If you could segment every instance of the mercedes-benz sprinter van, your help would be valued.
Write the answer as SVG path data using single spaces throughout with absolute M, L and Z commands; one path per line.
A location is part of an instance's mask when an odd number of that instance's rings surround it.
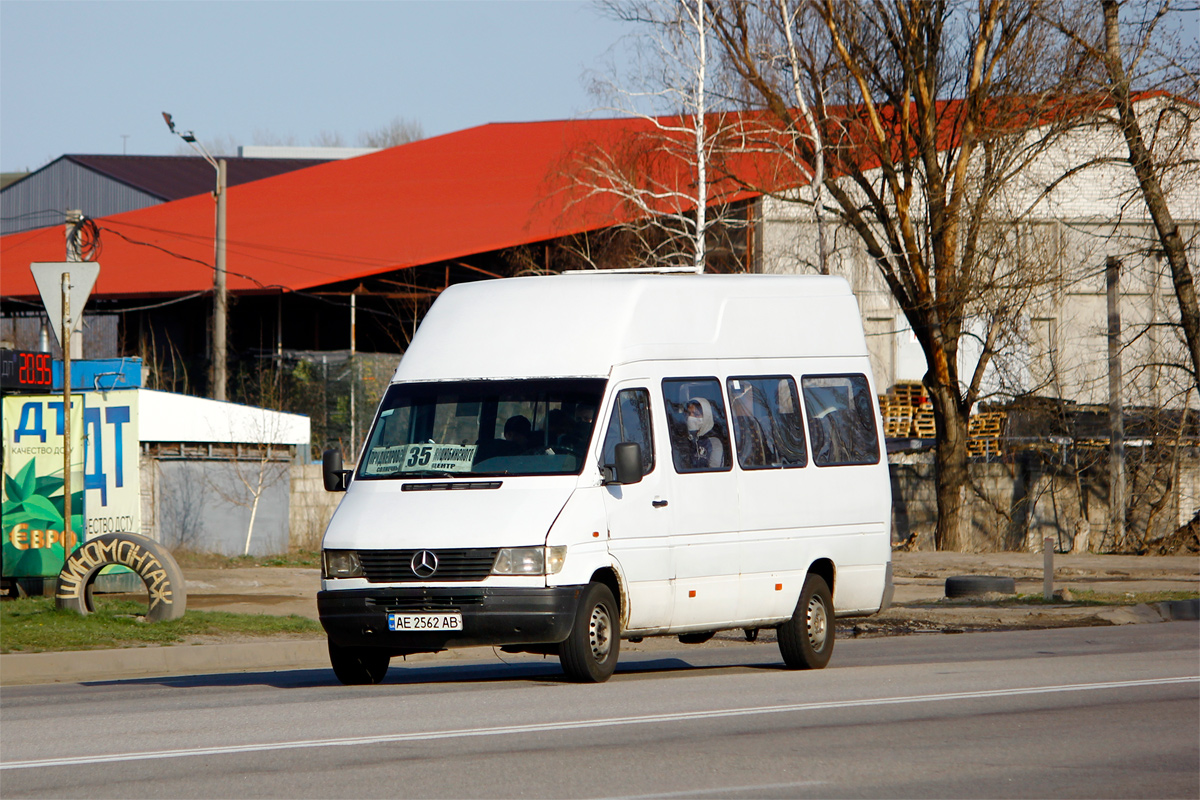
M 558 656 L 568 677 L 582 682 L 603 682 L 614 672 L 621 641 L 667 635 L 702 643 L 719 630 L 776 628 L 783 661 L 793 668 L 825 667 L 834 645 L 834 617 L 875 613 L 891 601 L 890 486 L 878 405 L 857 303 L 844 279 L 816 276 L 621 274 L 599 272 L 483 281 L 450 287 L 434 302 L 394 375 L 353 471 L 342 470 L 340 453 L 325 453 L 326 489 L 346 492 L 325 533 L 319 610 L 336 676 L 346 684 L 380 682 L 392 656 L 476 645 Z

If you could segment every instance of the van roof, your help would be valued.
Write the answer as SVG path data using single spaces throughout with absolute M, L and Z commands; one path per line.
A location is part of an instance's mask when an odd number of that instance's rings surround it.
M 815 356 L 865 356 L 867 351 L 857 303 L 845 279 L 830 276 L 613 274 L 593 273 L 500 279 L 455 285 L 445 290 L 428 312 L 395 374 L 394 381 L 564 376 L 607 377 L 614 365 L 645 360 L 689 360 Z

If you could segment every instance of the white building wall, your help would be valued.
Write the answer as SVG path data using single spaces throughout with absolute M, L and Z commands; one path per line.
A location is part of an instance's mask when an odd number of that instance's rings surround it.
M 1161 324 L 1178 321 L 1178 310 L 1167 260 L 1153 253 L 1161 250 L 1130 166 L 1102 160 L 1125 156 L 1125 144 L 1113 127 L 1088 126 L 1063 137 L 1019 174 L 998 204 L 1007 217 L 1023 219 L 1019 248 L 1025 262 L 1046 267 L 1053 279 L 1030 299 L 1015 343 L 1003 349 L 984 383 L 984 401 L 1027 392 L 1062 397 L 1081 403 L 1108 402 L 1106 259 L 1112 255 L 1122 260 L 1121 295 L 1124 389 L 1127 404 L 1180 404 L 1188 386 L 1182 373 L 1156 365 L 1181 362 L 1187 357 L 1180 333 Z M 921 380 L 926 370 L 925 357 L 882 277 L 853 230 L 826 221 L 830 272 L 849 279 L 862 309 L 878 385 Z M 818 272 L 816 226 L 810 205 L 763 198 L 763 272 Z M 1171 210 L 1189 247 L 1189 264 L 1200 264 L 1200 168 L 1173 174 L 1165 186 Z M 1174 123 L 1175 115 L 1161 115 L 1163 99 L 1155 98 L 1138 105 L 1145 130 Z M 980 349 L 970 336 L 962 338 L 959 377 L 969 381 Z M 1178 155 L 1200 162 L 1200 110 L 1195 109 L 1196 122 Z

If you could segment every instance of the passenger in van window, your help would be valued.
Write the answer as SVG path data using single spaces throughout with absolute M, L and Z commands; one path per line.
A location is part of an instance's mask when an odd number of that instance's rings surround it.
M 577 444 L 579 450 L 584 450 L 590 441 L 597 409 L 595 405 L 586 403 L 579 403 L 575 408 L 574 424 L 571 435 Z
M 687 431 L 694 450 L 691 454 L 691 467 L 699 469 L 718 469 L 724 467 L 724 445 L 715 433 L 712 407 L 710 401 L 705 398 L 695 398 L 687 402 Z
M 553 409 L 548 412 L 547 419 L 548 447 L 555 454 L 577 454 L 582 448 L 583 443 L 581 439 L 576 433 L 575 427 L 565 411 L 561 409 Z
M 515 415 L 506 421 L 504 429 L 504 439 L 512 445 L 514 453 L 524 453 L 532 447 L 532 425 L 528 419 L 522 415 Z

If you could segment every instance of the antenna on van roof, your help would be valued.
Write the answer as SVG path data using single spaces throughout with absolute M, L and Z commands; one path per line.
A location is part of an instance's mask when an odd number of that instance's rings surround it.
M 565 270 L 560 274 L 567 275 L 598 274 L 702 274 L 702 269 L 695 267 L 642 267 L 636 268 L 592 269 Z

